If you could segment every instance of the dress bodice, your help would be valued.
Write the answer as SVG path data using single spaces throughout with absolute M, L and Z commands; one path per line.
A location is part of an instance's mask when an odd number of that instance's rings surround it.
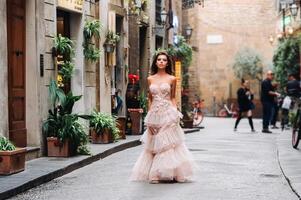
M 159 84 L 151 84 L 149 88 L 152 96 L 152 101 L 150 109 L 145 118 L 146 125 L 150 126 L 159 127 L 170 124 L 177 124 L 182 116 L 182 115 L 172 103 L 171 98 L 171 85 L 168 83 L 163 83 Z
M 153 99 L 153 101 L 155 101 L 160 100 L 158 101 L 164 100 L 168 100 L 170 101 L 171 97 L 170 99 L 171 93 L 171 88 L 170 84 L 166 83 L 162 83 L 159 85 L 155 84 L 151 84 L 150 87 L 150 91 L 152 95 Z
M 166 83 L 161 83 L 160 85 L 158 84 L 151 84 L 150 87 L 150 91 L 152 95 L 152 103 L 151 110 L 158 110 L 163 108 L 163 109 L 172 105 L 171 98 L 171 88 L 170 84 Z

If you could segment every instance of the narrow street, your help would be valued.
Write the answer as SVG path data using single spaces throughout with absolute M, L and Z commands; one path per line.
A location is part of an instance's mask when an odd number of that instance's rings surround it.
M 142 146 L 135 147 L 115 154 L 36 188 L 30 190 L 11 199 L 18 200 L 28 199 L 35 200 L 51 199 L 56 200 L 93 199 L 98 200 L 102 199 L 115 200 L 136 200 L 140 199 L 163 200 L 240 200 L 297 200 L 298 198 L 292 191 L 284 177 L 278 164 L 276 139 L 281 134 L 290 134 L 286 132 L 281 133 L 280 129 L 271 134 L 261 134 L 261 120 L 255 120 L 255 126 L 258 133 L 250 133 L 248 124 L 246 119 L 242 120 L 237 133 L 233 132 L 234 119 L 210 118 L 206 118 L 204 122 L 205 129 L 202 129 L 198 132 L 186 135 L 186 141 L 196 160 L 199 167 L 194 181 L 189 183 L 160 184 L 138 183 L 128 181 L 133 165 L 142 149 Z

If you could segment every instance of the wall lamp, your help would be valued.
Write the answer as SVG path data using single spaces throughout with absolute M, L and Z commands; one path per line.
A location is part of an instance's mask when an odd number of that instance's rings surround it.
M 168 13 L 167 12 L 165 9 L 166 8 L 163 8 L 160 14 L 161 22 L 161 26 L 153 26 L 152 28 L 153 34 L 155 30 L 160 29 L 164 29 L 165 26 Z

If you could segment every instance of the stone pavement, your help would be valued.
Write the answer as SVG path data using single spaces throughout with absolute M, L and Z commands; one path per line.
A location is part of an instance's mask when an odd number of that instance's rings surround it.
M 289 183 L 292 189 L 300 199 L 301 193 L 301 150 L 299 149 L 294 149 L 291 144 L 291 132 L 289 131 L 285 131 L 281 134 L 280 134 L 277 140 L 278 154 L 278 158 L 281 169 L 282 170 L 284 175 Z M 299 146 L 300 148 L 301 146 L 301 140 Z
M 91 156 L 78 156 L 67 158 L 43 157 L 26 162 L 25 171 L 15 174 L 8 176 L 0 176 L 0 200 L 10 197 L 42 184 L 49 181 L 87 165 L 104 158 L 112 154 L 135 146 L 140 145 L 140 140 L 141 135 L 133 136 L 127 135 L 126 140 L 119 140 L 118 142 L 109 144 L 88 144 L 92 154 Z M 184 129 L 185 133 L 195 132 L 200 129 Z
M 103 199 L 116 200 L 221 200 L 295 200 L 299 199 L 291 189 L 279 166 L 277 152 L 277 138 L 283 134 L 279 129 L 272 134 L 251 133 L 247 120 L 243 118 L 237 132 L 233 132 L 233 128 L 235 119 L 215 118 L 205 118 L 204 123 L 205 129 L 202 129 L 198 132 L 186 135 L 186 143 L 189 149 L 192 153 L 199 168 L 196 172 L 193 182 L 168 184 L 164 183 L 158 184 L 150 184 L 147 182 L 130 182 L 129 179 L 133 166 L 142 150 L 142 146 L 139 146 L 125 150 L 58 178 L 40 186 L 29 190 L 12 198 L 12 200 L 81 200 L 85 199 L 90 200 L 99 200 Z M 255 128 L 260 131 L 261 125 L 261 120 L 254 120 Z M 286 147 L 290 149 L 291 145 Z

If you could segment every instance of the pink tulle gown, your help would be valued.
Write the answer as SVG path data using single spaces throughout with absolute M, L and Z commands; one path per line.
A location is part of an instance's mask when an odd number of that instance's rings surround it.
M 194 164 L 191 154 L 184 143 L 184 133 L 179 124 L 180 119 L 182 115 L 172 104 L 170 100 L 171 87 L 167 82 L 159 85 L 151 84 L 150 89 L 153 99 L 151 107 L 145 119 L 145 122 L 148 127 L 141 138 L 141 140 L 144 144 L 144 150 L 140 155 L 133 169 L 132 174 L 130 179 L 133 181 L 160 181 L 158 180 L 184 182 L 192 179 Z

